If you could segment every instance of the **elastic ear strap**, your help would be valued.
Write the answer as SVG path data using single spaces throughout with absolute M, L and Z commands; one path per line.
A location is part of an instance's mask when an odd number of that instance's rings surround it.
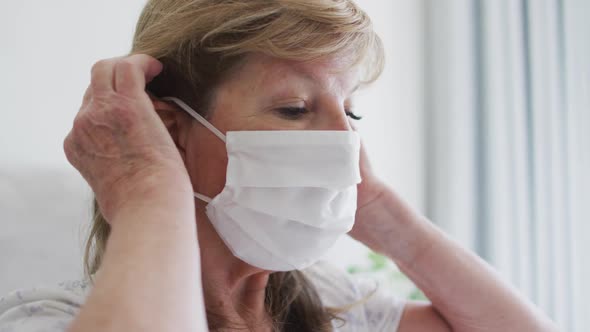
M 160 99 L 170 101 L 175 103 L 184 110 L 192 116 L 204 126 L 207 128 L 224 142 L 226 141 L 225 135 L 216 128 L 210 123 L 202 116 L 195 111 L 189 106 L 181 100 L 175 97 L 164 97 Z
M 193 193 L 194 197 L 203 201 L 207 203 L 210 203 L 212 199 L 204 195 L 197 193 Z

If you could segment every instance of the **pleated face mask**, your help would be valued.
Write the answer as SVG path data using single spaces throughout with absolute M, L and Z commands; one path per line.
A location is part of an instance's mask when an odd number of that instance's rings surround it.
M 220 237 L 235 256 L 247 263 L 262 269 L 274 271 L 286 271 L 305 268 L 318 261 L 334 244 L 339 238 L 351 230 L 354 223 L 357 199 L 357 184 L 361 182 L 359 165 L 360 139 L 355 131 L 314 131 L 302 130 L 258 131 L 229 131 L 224 135 L 204 118 L 179 99 L 172 97 L 161 98 L 174 102 L 226 143 L 228 161 L 225 188 L 213 199 L 194 192 L 195 197 L 208 203 L 206 213 Z

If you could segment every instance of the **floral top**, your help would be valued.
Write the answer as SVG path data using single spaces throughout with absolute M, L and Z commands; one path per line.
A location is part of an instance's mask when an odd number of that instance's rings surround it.
M 404 301 L 398 299 L 379 287 L 375 281 L 355 279 L 325 263 L 319 263 L 303 271 L 315 286 L 324 304 L 331 307 L 352 307 L 340 316 L 343 320 L 337 320 L 333 322 L 334 332 L 396 332 L 404 309 Z M 15 291 L 0 299 L 0 332 L 64 332 L 79 310 L 92 286 L 88 280 L 63 282 L 53 287 L 39 287 Z

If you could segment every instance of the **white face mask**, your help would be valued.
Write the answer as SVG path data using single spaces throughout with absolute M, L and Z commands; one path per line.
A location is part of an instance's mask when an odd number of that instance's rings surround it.
M 212 199 L 195 192 L 195 197 L 208 203 L 206 213 L 217 232 L 234 255 L 249 264 L 265 270 L 284 271 L 304 268 L 316 262 L 332 247 L 336 240 L 352 229 L 356 210 L 357 194 L 357 184 L 361 182 L 359 164 L 360 138 L 355 131 L 229 131 L 225 136 L 200 115 L 179 99 L 171 97 L 161 99 L 173 101 L 225 142 L 228 155 L 228 161 L 225 186 L 221 193 Z

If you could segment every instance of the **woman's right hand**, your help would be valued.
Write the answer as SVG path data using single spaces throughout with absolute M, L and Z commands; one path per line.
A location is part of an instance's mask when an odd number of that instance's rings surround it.
M 181 157 L 165 126 L 155 111 L 153 104 L 145 89 L 146 84 L 161 72 L 162 64 L 156 59 L 146 55 L 131 55 L 131 56 L 98 61 L 93 67 L 91 73 L 91 83 L 86 91 L 82 105 L 74 121 L 73 128 L 64 140 L 64 149 L 67 159 L 82 175 L 94 191 L 99 206 L 107 221 L 111 223 L 117 213 L 126 206 L 137 206 L 138 204 L 155 203 L 160 199 L 164 199 L 172 193 L 177 193 L 192 203 L 192 190 L 187 172 Z

